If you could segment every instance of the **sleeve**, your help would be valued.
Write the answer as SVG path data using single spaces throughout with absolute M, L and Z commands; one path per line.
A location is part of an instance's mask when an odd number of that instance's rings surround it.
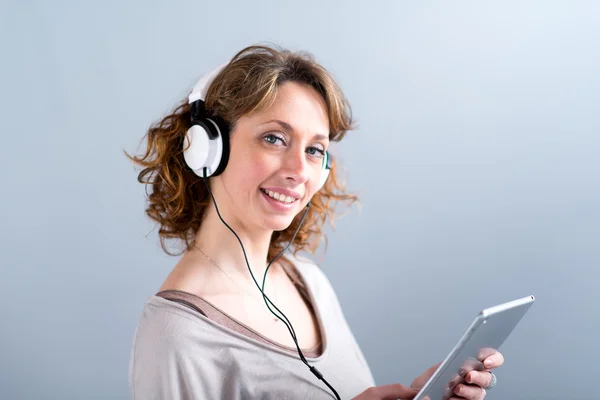
M 205 363 L 203 351 L 196 343 L 190 343 L 189 331 L 177 323 L 173 324 L 156 317 L 148 318 L 142 318 L 135 331 L 129 366 L 129 386 L 133 400 L 179 400 L 215 398 L 221 398 L 223 388 L 220 384 L 219 373 L 208 358 Z
M 192 393 L 189 389 L 185 379 L 186 373 L 186 366 L 181 361 L 177 344 L 171 335 L 157 335 L 153 337 L 139 327 L 137 327 L 130 362 L 129 383 L 133 400 L 150 399 L 193 399 Z

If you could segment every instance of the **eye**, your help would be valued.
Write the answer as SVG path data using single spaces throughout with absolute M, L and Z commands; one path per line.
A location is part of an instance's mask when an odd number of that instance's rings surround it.
M 307 148 L 307 153 L 311 155 L 311 156 L 322 157 L 325 155 L 325 150 L 322 149 L 317 147 L 312 146 Z
M 263 138 L 268 144 L 272 145 L 276 145 L 278 141 L 284 143 L 284 139 L 281 137 L 275 134 L 268 134 L 263 137 Z

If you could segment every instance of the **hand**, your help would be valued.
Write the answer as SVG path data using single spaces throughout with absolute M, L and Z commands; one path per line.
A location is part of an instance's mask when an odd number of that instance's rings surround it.
M 484 349 L 478 354 L 477 358 L 483 365 L 484 370 L 480 371 L 475 370 L 468 372 L 465 376 L 465 383 L 460 383 L 454 388 L 454 392 L 457 396 L 451 399 L 461 399 L 480 400 L 484 399 L 486 395 L 486 391 L 484 388 L 488 386 L 491 382 L 492 377 L 489 371 L 499 367 L 504 363 L 504 356 L 499 352 L 492 349 Z
M 408 400 L 413 399 L 418 392 L 418 390 L 399 384 L 392 384 L 388 385 L 385 385 L 369 388 L 351 400 Z
M 491 383 L 491 376 L 490 371 L 501 366 L 504 362 L 504 356 L 499 352 L 492 349 L 484 349 L 478 354 L 477 358 L 482 364 L 481 370 L 472 370 L 464 376 L 464 381 L 455 386 L 453 391 L 455 395 L 448 400 L 457 400 L 461 399 L 476 400 L 482 400 L 486 397 L 486 392 L 485 388 Z M 419 390 L 421 389 L 441 364 L 441 362 L 429 368 L 421 375 L 415 379 L 411 385 L 412 388 Z

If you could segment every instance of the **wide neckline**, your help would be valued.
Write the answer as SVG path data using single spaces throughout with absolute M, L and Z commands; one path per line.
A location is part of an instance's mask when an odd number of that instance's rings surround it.
M 259 346 L 265 347 L 278 353 L 284 354 L 295 359 L 300 359 L 296 347 L 291 347 L 278 342 L 264 335 L 228 314 L 209 301 L 195 294 L 175 289 L 166 289 L 152 296 L 152 298 L 162 301 L 166 301 L 193 311 L 197 316 L 222 330 L 231 336 L 235 336 Z M 269 343 L 265 343 L 236 331 L 202 314 L 196 310 L 182 304 L 173 302 L 158 295 L 158 294 L 171 291 L 174 291 L 198 298 L 218 310 L 232 320 L 239 324 L 264 340 Z M 320 361 L 329 353 L 329 346 L 325 324 L 322 318 L 321 310 L 315 299 L 314 290 L 308 282 L 303 272 L 294 262 L 290 261 L 291 266 L 298 276 L 301 285 L 305 287 L 307 292 L 310 304 L 316 320 L 319 333 L 321 350 L 320 355 L 316 357 L 312 357 L 304 355 L 307 360 Z M 313 348 L 300 348 L 303 351 L 310 352 Z M 286 271 L 289 277 L 294 281 L 294 278 Z M 303 261 L 295 260 L 298 263 L 304 263 Z

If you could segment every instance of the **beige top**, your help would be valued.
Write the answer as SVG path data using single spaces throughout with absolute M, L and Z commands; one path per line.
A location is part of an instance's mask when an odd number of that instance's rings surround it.
M 146 303 L 135 333 L 129 371 L 129 383 L 134 399 L 328 399 L 335 398 L 325 384 L 317 379 L 301 361 L 295 349 L 273 342 L 199 297 L 181 291 L 169 290 L 150 297 Z M 373 377 L 360 349 L 344 317 L 336 295 L 324 273 L 309 260 L 295 258 L 294 263 L 298 276 L 298 282 L 310 307 L 314 310 L 321 334 L 322 342 L 314 348 L 302 350 L 309 364 L 315 366 L 344 399 L 350 399 L 374 384 Z

